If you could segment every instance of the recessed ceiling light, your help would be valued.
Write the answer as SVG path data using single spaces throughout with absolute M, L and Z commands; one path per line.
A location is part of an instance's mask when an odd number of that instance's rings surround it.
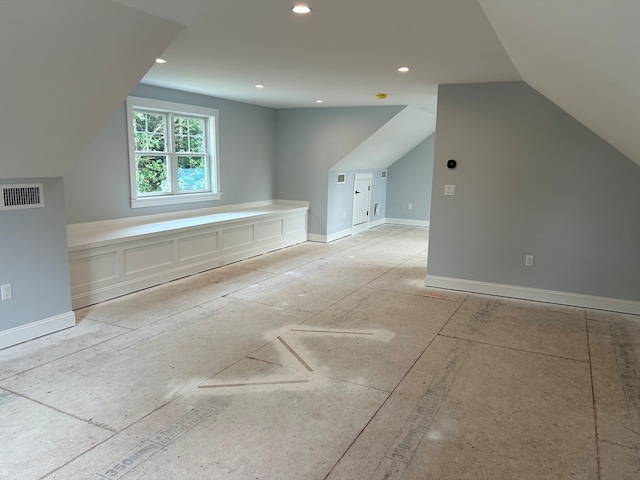
M 266 87 L 265 86 L 261 84 L 257 84 L 256 83 L 255 88 L 261 89 Z
M 319 99 L 314 101 L 316 102 L 315 103 L 319 104 L 323 103 L 323 100 Z
M 308 5 L 298 4 L 300 5 L 295 5 L 292 9 L 293 13 L 303 14 L 310 13 L 311 11 L 310 7 L 306 6 Z
M 155 62 L 159 64 L 163 64 L 167 61 L 161 58 L 156 58 Z
M 405 73 L 409 71 L 410 70 L 409 67 L 403 66 L 397 69 L 398 72 Z

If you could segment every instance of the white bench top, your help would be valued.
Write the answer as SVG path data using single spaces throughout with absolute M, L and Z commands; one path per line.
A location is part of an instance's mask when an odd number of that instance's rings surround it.
M 280 215 L 284 212 L 292 212 L 308 210 L 310 202 L 273 200 L 265 202 L 256 202 L 249 204 L 239 204 L 222 207 L 216 207 L 163 214 L 147 215 L 92 222 L 72 224 L 67 226 L 67 234 L 69 251 L 74 251 L 97 247 L 141 238 L 161 233 L 166 233 L 220 223 L 232 223 L 250 218 Z

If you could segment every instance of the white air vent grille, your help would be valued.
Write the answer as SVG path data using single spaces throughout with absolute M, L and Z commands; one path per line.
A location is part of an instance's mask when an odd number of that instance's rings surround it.
M 5 210 L 31 208 L 44 207 L 43 188 L 43 184 L 16 184 L 14 185 L 4 185 L 0 186 L 2 198 L 0 205 L 0 210 Z

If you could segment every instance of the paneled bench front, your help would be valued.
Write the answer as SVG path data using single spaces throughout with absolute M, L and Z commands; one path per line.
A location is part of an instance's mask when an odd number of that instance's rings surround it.
M 152 215 L 67 225 L 72 307 L 76 309 L 257 255 L 307 241 L 307 235 L 309 202 L 273 200 L 269 201 L 193 210 L 186 212 Z

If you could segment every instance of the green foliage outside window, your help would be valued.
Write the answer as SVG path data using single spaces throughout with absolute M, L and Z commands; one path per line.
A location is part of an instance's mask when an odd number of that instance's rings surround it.
M 134 112 L 134 131 L 136 147 L 136 151 L 146 152 L 157 151 L 162 152 L 166 151 L 166 138 L 165 116 L 161 114 L 156 114 L 140 112 Z
M 167 181 L 168 177 L 167 164 L 166 157 L 162 156 L 137 156 L 136 180 L 138 192 L 143 193 L 164 192 L 169 190 Z
M 175 151 L 182 153 L 205 153 L 205 120 L 198 118 L 180 117 L 174 116 L 174 131 Z

